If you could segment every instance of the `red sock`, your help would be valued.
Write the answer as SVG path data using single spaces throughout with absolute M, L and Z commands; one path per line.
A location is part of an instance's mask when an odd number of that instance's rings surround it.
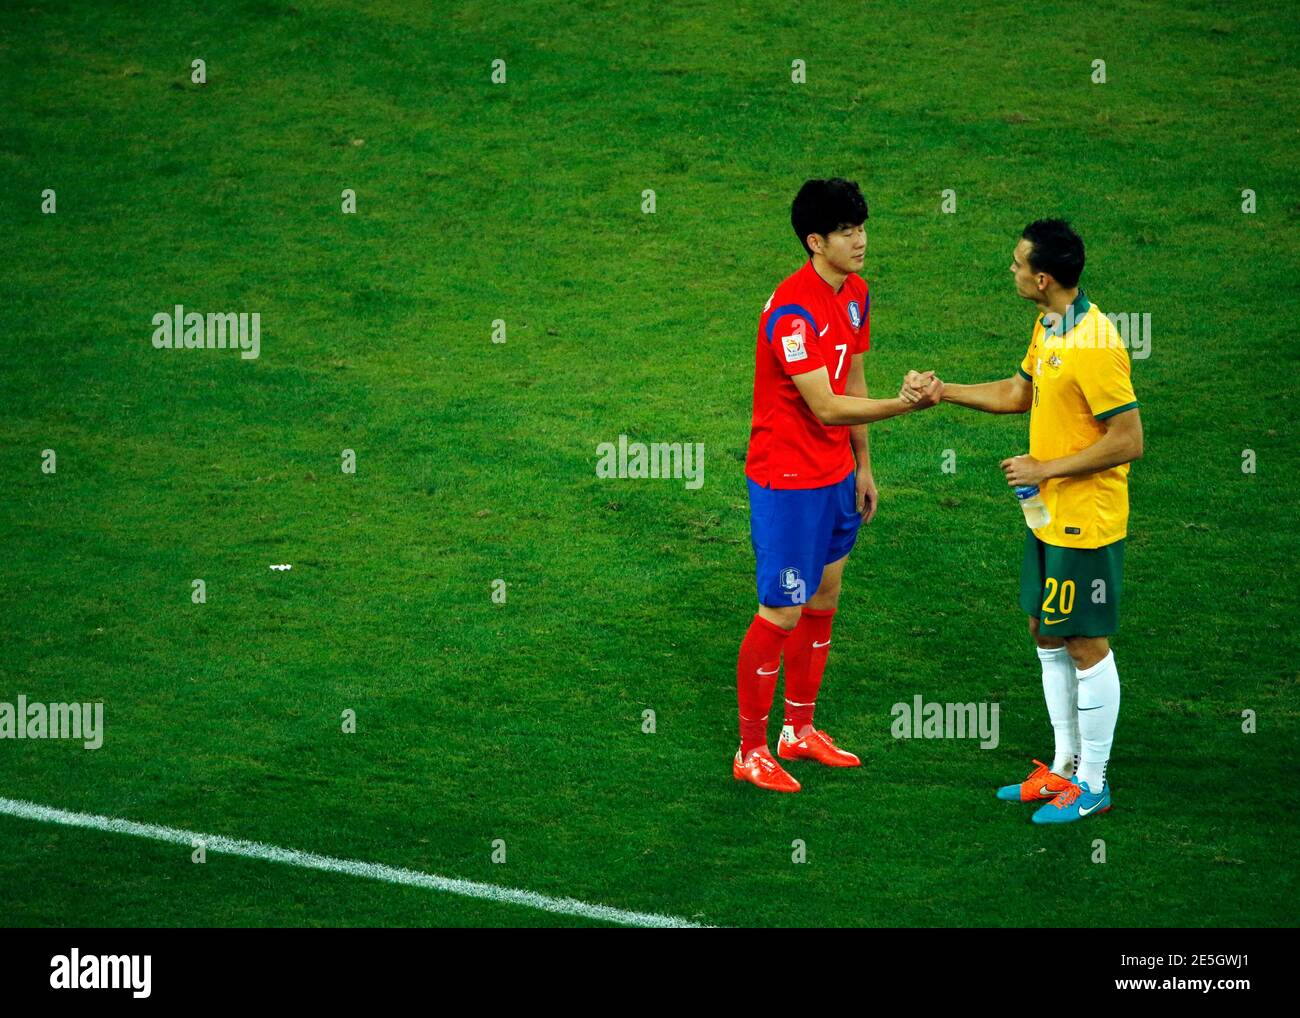
M 737 689 L 739 708 L 742 758 L 752 750 L 767 746 L 767 725 L 780 665 L 781 653 L 789 635 L 788 631 L 756 614 L 747 631 L 740 647 L 737 670 Z
M 799 621 L 784 648 L 786 697 L 783 725 L 792 727 L 797 738 L 803 736 L 812 726 L 815 705 L 827 660 L 835 609 L 823 610 L 804 608 Z

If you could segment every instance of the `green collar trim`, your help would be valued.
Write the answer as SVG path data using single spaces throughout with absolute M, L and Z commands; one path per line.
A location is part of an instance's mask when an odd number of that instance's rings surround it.
M 1056 315 L 1050 315 L 1054 320 L 1049 324 L 1047 315 L 1040 316 L 1039 323 L 1043 328 L 1046 336 L 1062 336 L 1076 326 L 1090 310 L 1091 305 L 1084 290 L 1080 289 L 1075 299 L 1067 309 L 1065 315 L 1057 319 Z

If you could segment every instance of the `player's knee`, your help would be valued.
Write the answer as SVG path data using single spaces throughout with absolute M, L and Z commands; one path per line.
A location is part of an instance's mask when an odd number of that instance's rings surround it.
M 801 606 L 775 607 L 762 604 L 759 609 L 760 616 L 787 630 L 793 630 L 798 623 L 802 610 Z
M 838 582 L 831 585 L 823 585 L 806 606 L 819 610 L 837 610 L 841 587 Z
M 1104 659 L 1110 650 L 1108 640 L 1104 637 L 1069 637 L 1065 639 L 1065 644 L 1076 669 L 1087 669 L 1094 666 Z

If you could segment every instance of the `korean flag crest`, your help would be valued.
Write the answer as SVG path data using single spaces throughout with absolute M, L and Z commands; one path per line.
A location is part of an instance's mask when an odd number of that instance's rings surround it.
M 857 301 L 853 300 L 848 303 L 848 311 L 851 322 L 854 329 L 858 329 L 861 325 L 862 317 L 861 309 Z

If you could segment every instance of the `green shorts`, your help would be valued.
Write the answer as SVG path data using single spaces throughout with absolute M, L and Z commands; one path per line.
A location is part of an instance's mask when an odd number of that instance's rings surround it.
M 1043 543 L 1027 528 L 1021 576 L 1020 605 L 1027 614 L 1040 619 L 1040 636 L 1108 636 L 1118 631 L 1118 612 L 1122 583 L 1125 539 L 1094 549 L 1067 548 Z

